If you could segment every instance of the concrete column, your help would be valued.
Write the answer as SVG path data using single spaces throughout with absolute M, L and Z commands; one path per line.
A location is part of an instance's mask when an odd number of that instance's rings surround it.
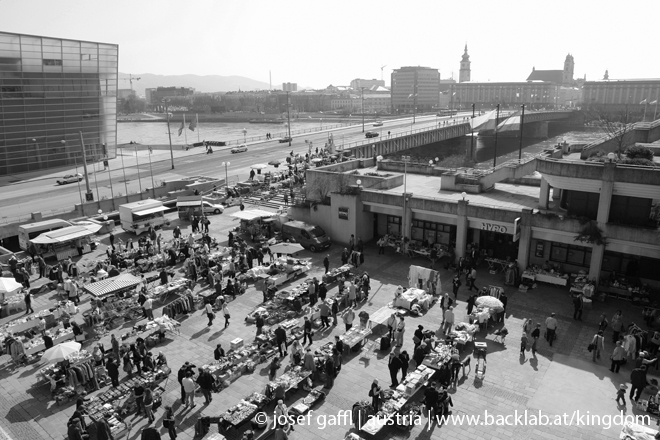
M 530 248 L 532 237 L 531 225 L 532 211 L 531 209 L 523 209 L 521 213 L 519 247 L 517 260 L 520 271 L 524 271 L 529 265 L 529 260 Z
M 614 177 L 616 167 L 616 163 L 605 163 L 604 165 L 603 174 L 597 216 L 597 221 L 601 230 L 608 221 L 613 191 Z
M 406 198 L 405 205 L 405 210 L 402 215 L 402 233 L 403 237 L 411 238 L 412 220 L 412 212 L 411 205 L 412 193 L 407 193 L 402 196 Z
M 544 209 L 548 209 L 550 186 L 546 179 L 542 177 L 541 181 L 539 201 L 540 208 Z
M 600 279 L 600 275 L 605 248 L 603 245 L 598 245 L 594 244 L 592 249 L 591 260 L 589 270 L 589 279 L 596 279 L 597 283 Z
M 457 260 L 462 257 L 465 257 L 466 247 L 467 247 L 468 229 L 468 225 L 467 208 L 469 201 L 460 200 L 458 201 L 457 220 L 456 243 L 455 255 Z

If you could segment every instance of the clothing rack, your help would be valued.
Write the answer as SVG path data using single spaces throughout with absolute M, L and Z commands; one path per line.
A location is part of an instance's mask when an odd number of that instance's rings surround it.
M 499 299 L 504 290 L 503 288 L 496 286 L 489 285 L 489 286 L 484 289 L 489 296 L 492 296 L 498 299 Z
M 195 311 L 195 302 L 191 294 L 180 296 L 180 297 L 169 304 L 163 307 L 162 314 L 167 316 L 173 319 L 179 314 L 189 313 Z

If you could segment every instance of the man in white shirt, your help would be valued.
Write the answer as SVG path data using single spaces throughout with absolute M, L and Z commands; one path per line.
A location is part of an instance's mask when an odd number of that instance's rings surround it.
M 556 336 L 556 332 L 558 325 L 558 323 L 555 317 L 555 313 L 551 313 L 551 316 L 547 318 L 545 322 L 546 328 L 546 339 L 549 343 L 551 347 L 553 342 Z
M 145 314 L 148 319 L 152 320 L 154 319 L 153 312 L 152 307 L 153 309 L 153 301 L 151 298 L 147 298 L 147 300 L 143 303 L 143 307 Z
M 205 305 L 205 311 L 209 320 L 207 326 L 209 327 L 212 325 L 213 321 L 214 315 L 211 303 L 210 302 Z
M 182 381 L 182 386 L 185 392 L 185 409 L 190 405 L 193 409 L 196 405 L 194 399 L 195 390 L 196 386 L 193 377 L 193 373 L 190 371 L 188 371 L 185 378 Z
M 347 332 L 349 330 L 352 328 L 352 324 L 355 318 L 355 314 L 352 308 L 352 307 L 349 306 L 344 313 L 343 317 L 342 318 L 345 324 L 345 328 Z
M 453 307 L 449 306 L 445 312 L 444 316 L 444 320 L 443 331 L 446 336 L 451 331 L 454 321 L 454 316 Z

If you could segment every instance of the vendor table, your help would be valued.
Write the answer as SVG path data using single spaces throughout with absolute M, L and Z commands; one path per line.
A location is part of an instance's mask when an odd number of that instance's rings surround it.
M 446 345 L 442 344 L 435 347 L 423 360 L 422 365 L 435 370 L 439 370 L 442 366 L 446 364 L 451 360 L 451 357 L 454 353 L 452 345 Z
M 537 273 L 534 280 L 542 282 L 562 286 L 567 286 L 567 282 L 568 282 L 567 278 L 562 277 L 550 274 L 541 274 Z
M 361 347 L 364 343 L 365 339 L 372 333 L 371 329 L 367 328 L 353 327 L 344 334 L 340 336 L 340 338 L 344 344 L 347 349 L 354 350 L 357 346 Z
M 508 261 L 500 259 L 489 257 L 485 259 L 488 264 L 490 270 L 492 270 L 502 272 L 504 271 L 509 263 Z
M 381 413 L 379 417 L 371 417 L 360 429 L 365 432 L 372 435 L 378 434 L 383 427 L 392 423 L 390 420 L 403 408 L 422 387 L 434 373 L 434 370 L 421 364 L 416 370 L 408 374 L 395 390 L 390 399 L 384 399 L 382 405 Z
M 387 306 L 384 306 L 377 310 L 377 311 L 370 315 L 369 320 L 373 323 L 377 325 L 384 325 L 392 314 L 397 312 L 396 309 L 393 309 Z
M 42 340 L 41 343 L 27 347 L 26 346 L 25 353 L 27 355 L 31 355 L 45 350 L 46 349 L 45 345 Z M 74 335 L 72 331 L 63 333 L 59 336 L 53 339 L 53 344 L 56 345 L 66 341 L 72 340 L 74 339 Z

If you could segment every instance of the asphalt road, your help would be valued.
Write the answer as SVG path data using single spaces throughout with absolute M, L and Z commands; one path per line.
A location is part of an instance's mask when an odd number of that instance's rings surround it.
M 336 146 L 364 140 L 362 125 L 294 136 L 291 147 L 276 140 L 250 144 L 247 152 L 232 154 L 229 148 L 215 148 L 213 154 L 207 156 L 201 149 L 178 153 L 181 157 L 175 158 L 175 169 L 172 169 L 168 151 L 161 151 L 151 156 L 153 160 L 150 167 L 147 156 L 138 157 L 139 166 L 135 166 L 136 159 L 135 153 L 124 151 L 124 170 L 120 158 L 109 161 L 111 172 L 105 171 L 100 166 L 95 173 L 89 166 L 90 180 L 90 187 L 96 199 L 110 197 L 113 190 L 115 195 L 137 192 L 142 188 L 152 187 L 152 180 L 157 186 L 161 181 L 198 175 L 221 178 L 226 174 L 222 162 L 230 162 L 227 173 L 231 180 L 235 175 L 242 179 L 247 178 L 251 165 L 268 162 L 275 159 L 283 160 L 290 151 L 304 154 L 309 150 L 305 140 L 312 142 L 314 148 L 324 146 L 331 131 Z M 18 221 L 34 212 L 71 211 L 76 203 L 80 203 L 81 197 L 85 191 L 85 182 L 60 186 L 55 183 L 57 177 L 53 175 L 48 178 L 43 177 L 16 183 L 3 187 L 0 193 L 0 224 Z M 439 121 L 450 119 L 449 117 L 422 116 L 416 118 L 415 125 L 411 124 L 413 118 L 407 118 L 385 121 L 383 127 L 374 127 L 370 124 L 365 126 L 365 131 L 376 131 L 387 137 L 388 130 L 393 135 L 414 129 L 431 128 Z M 75 173 L 74 168 L 68 172 Z M 110 185 L 112 179 L 112 191 Z

